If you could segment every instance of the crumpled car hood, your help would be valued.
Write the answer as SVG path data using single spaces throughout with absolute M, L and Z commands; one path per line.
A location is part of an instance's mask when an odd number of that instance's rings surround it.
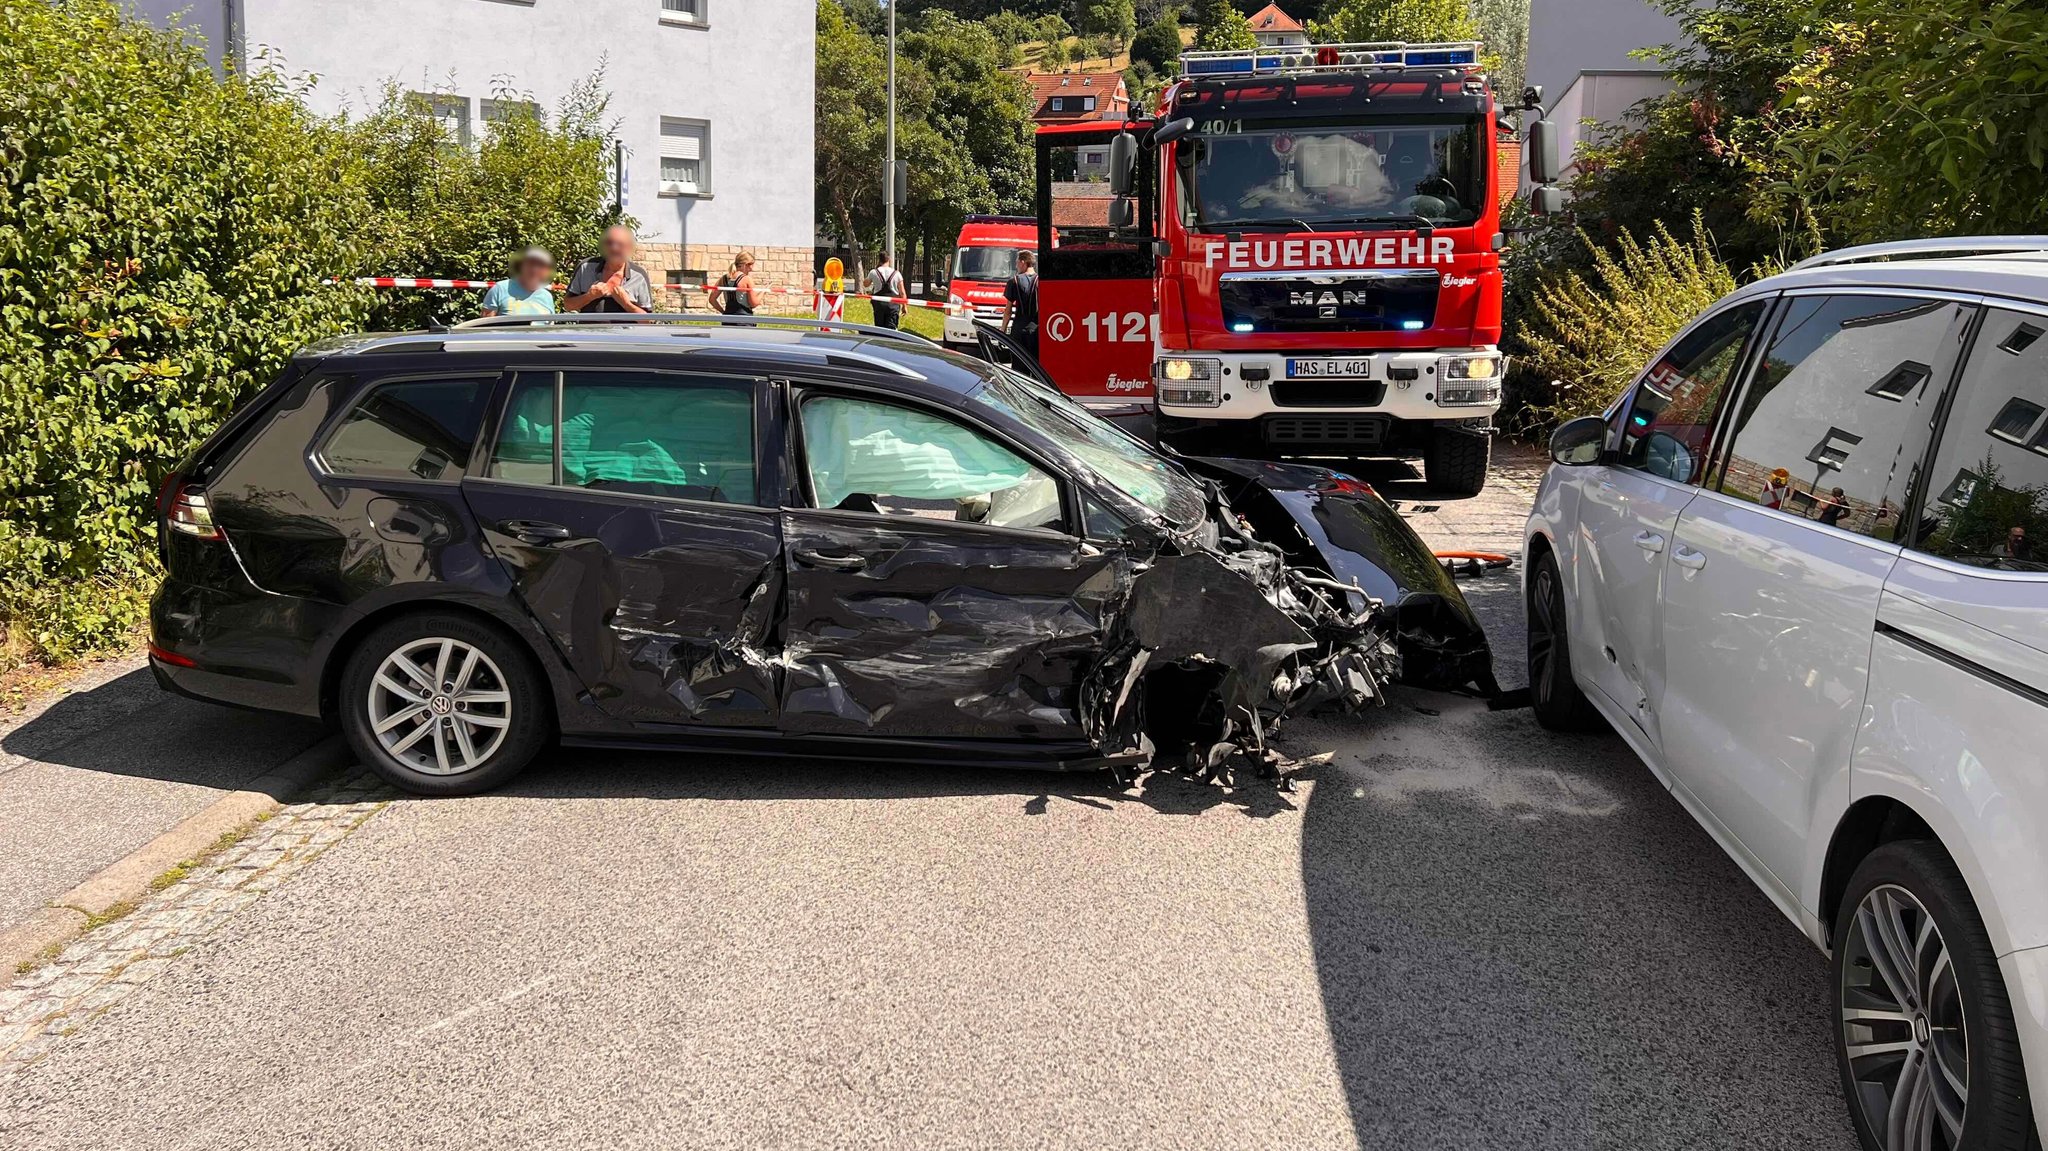
M 1083 680 L 1078 703 L 1082 727 L 1090 741 L 1112 764 L 1141 765 L 1177 757 L 1189 768 L 1211 773 L 1239 751 L 1270 773 L 1279 761 L 1268 742 L 1286 717 L 1322 704 L 1349 711 L 1384 701 L 1385 686 L 1399 671 L 1392 616 L 1359 586 L 1292 564 L 1281 549 L 1252 535 L 1218 491 L 1212 510 L 1215 538 L 1177 537 L 1138 570 L 1104 622 L 1104 654 Z

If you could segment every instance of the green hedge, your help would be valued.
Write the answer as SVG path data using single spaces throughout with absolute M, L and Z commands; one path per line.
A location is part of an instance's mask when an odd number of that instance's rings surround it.
M 362 125 L 310 115 L 288 79 L 218 79 L 197 48 L 128 18 L 111 0 L 0 0 L 0 628 L 9 657 L 56 660 L 117 641 L 135 628 L 154 572 L 152 498 L 164 473 L 243 399 L 275 375 L 294 349 L 336 333 L 415 316 L 427 305 L 327 283 L 333 275 L 488 273 L 531 236 L 556 244 L 565 259 L 591 250 L 606 219 L 595 85 L 558 130 L 529 117 L 497 131 L 477 156 L 451 149 L 426 111 L 395 99 Z

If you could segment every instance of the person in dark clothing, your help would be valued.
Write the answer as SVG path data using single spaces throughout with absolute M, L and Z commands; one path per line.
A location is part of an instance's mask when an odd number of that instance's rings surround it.
M 758 304 L 758 296 L 752 276 L 755 260 L 752 252 L 743 250 L 737 255 L 731 268 L 709 291 L 711 306 L 727 315 L 755 315 Z
M 1839 527 L 1840 521 L 1850 512 L 1850 507 L 1846 499 L 1844 491 L 1841 487 L 1834 487 L 1827 498 L 1820 501 L 1818 519 L 1822 524 Z
M 1028 251 L 1017 256 L 1017 272 L 1005 284 L 1004 326 L 1010 339 L 1036 362 L 1039 354 L 1038 276 L 1035 271 L 1035 256 Z
M 652 311 L 651 283 L 644 268 L 633 261 L 635 238 L 630 228 L 617 224 L 606 231 L 603 246 L 603 255 L 582 261 L 569 284 L 567 297 L 561 302 L 564 312 L 619 312 L 646 313 Z
M 879 255 L 877 266 L 870 275 L 869 294 L 874 297 L 872 302 L 875 325 L 887 328 L 900 328 L 903 308 L 893 300 L 905 296 L 904 282 L 900 273 L 894 268 L 891 253 L 884 252 Z

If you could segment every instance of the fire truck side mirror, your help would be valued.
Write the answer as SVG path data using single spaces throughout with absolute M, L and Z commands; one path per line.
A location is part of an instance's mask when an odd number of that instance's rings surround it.
M 1563 190 L 1553 185 L 1541 185 L 1531 189 L 1529 205 L 1532 213 L 1539 216 L 1557 215 L 1564 211 L 1565 199 Z
M 1128 196 L 1119 195 L 1109 203 L 1108 223 L 1111 230 L 1120 231 L 1131 228 L 1134 224 L 1136 215 L 1134 201 Z
M 1193 133 L 1196 125 L 1192 117 L 1183 117 L 1162 124 L 1152 132 L 1151 142 L 1158 146 L 1168 145 Z
M 1133 133 L 1123 132 L 1116 136 L 1111 143 L 1109 160 L 1111 192 L 1118 197 L 1126 197 L 1132 193 L 1135 180 L 1138 143 Z
M 1528 158 L 1529 175 L 1531 183 L 1540 185 L 1554 183 L 1560 176 L 1558 137 L 1555 122 L 1545 119 L 1538 119 L 1528 124 L 1525 152 Z

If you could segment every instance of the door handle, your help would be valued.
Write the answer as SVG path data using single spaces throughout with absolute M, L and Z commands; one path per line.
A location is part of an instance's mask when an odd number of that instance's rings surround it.
M 793 554 L 799 561 L 809 565 L 841 571 L 857 571 L 865 568 L 867 563 L 866 558 L 858 554 L 846 555 L 828 555 L 806 549 L 793 549 Z
M 514 519 L 501 522 L 499 526 L 503 531 L 523 541 L 532 543 L 569 538 L 572 533 L 568 527 L 544 521 Z
M 1706 553 L 1681 545 L 1674 550 L 1672 557 L 1672 563 L 1692 571 L 1698 571 L 1704 568 L 1707 562 Z
M 1665 539 L 1663 535 L 1647 531 L 1640 531 L 1634 537 L 1634 543 L 1648 553 L 1655 553 L 1661 551 L 1665 543 Z

